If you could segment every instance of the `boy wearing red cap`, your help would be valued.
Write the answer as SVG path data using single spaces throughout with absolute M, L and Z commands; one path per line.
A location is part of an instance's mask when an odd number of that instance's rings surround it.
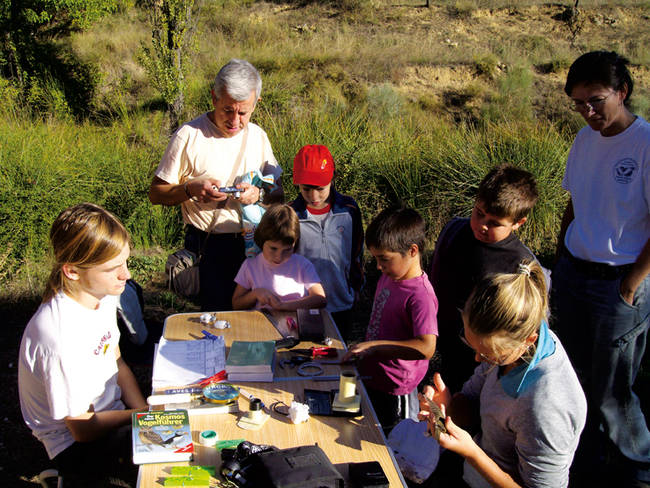
M 335 165 L 331 153 L 325 145 L 306 145 L 300 149 L 294 159 L 293 174 L 293 183 L 298 186 L 300 194 L 290 205 L 296 212 L 300 221 L 300 240 L 296 252 L 308 258 L 315 266 L 328 299 L 327 310 L 331 313 L 345 340 L 349 338 L 351 322 L 351 311 L 363 282 L 362 258 L 363 244 L 363 230 L 360 210 L 354 199 L 337 192 L 334 187 L 334 175 Z

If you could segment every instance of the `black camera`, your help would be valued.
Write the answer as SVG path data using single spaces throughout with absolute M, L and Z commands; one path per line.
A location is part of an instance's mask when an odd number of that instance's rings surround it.
M 247 460 L 250 455 L 258 452 L 262 452 L 276 449 L 275 447 L 267 445 L 259 445 L 251 443 L 247 441 L 242 441 L 236 449 L 223 449 L 221 452 L 222 463 L 221 468 L 221 473 L 223 477 L 232 482 L 241 488 L 253 487 L 255 484 L 250 473 L 247 477 L 247 471 L 253 467 Z

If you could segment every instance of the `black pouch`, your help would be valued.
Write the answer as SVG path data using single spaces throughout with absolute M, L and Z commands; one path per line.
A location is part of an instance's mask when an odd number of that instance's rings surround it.
M 375 461 L 370 462 L 354 463 L 349 463 L 349 473 L 350 479 L 357 488 L 364 488 L 368 487 L 377 488 L 388 488 L 389 484 L 388 480 L 379 462 Z
M 357 411 L 353 412 L 339 411 L 332 409 L 332 405 L 335 395 L 338 391 L 337 389 L 326 391 L 304 388 L 304 399 L 309 408 L 310 415 L 336 416 L 341 417 L 358 417 L 361 413 L 361 408 Z
M 344 488 L 344 479 L 318 445 L 310 445 L 280 450 L 256 453 L 251 455 L 247 460 L 252 468 L 247 470 L 254 482 L 251 486 L 275 488 Z
M 317 343 L 323 343 L 325 336 L 325 328 L 321 309 L 296 309 L 299 332 L 299 337 L 301 341 L 311 341 Z

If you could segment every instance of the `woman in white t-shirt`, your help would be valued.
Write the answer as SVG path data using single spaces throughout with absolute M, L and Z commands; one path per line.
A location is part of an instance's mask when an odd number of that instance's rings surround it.
M 134 475 L 130 455 L 130 424 L 132 411 L 147 408 L 146 402 L 130 369 L 121 357 L 119 346 L 120 335 L 116 321 L 116 309 L 118 298 L 130 276 L 126 263 L 130 252 L 130 242 L 128 232 L 115 216 L 99 206 L 83 203 L 64 210 L 55 220 L 50 231 L 54 262 L 41 304 L 24 331 L 19 354 L 19 391 L 22 414 L 27 425 L 42 443 L 68 486 L 104 486 L 109 478 L 123 474 L 127 477 Z
M 627 66 L 628 60 L 614 52 L 594 51 L 582 55 L 570 66 L 565 87 L 572 109 L 580 113 L 587 125 L 579 131 L 571 148 L 562 185 L 571 195 L 564 214 L 558 244 L 558 261 L 553 272 L 552 298 L 554 325 L 577 372 L 588 401 L 587 421 L 572 471 L 576 486 L 608 485 L 607 476 L 622 486 L 647 486 L 650 481 L 650 432 L 635 389 L 635 383 L 646 347 L 650 310 L 650 124 L 630 109 L 633 81 Z

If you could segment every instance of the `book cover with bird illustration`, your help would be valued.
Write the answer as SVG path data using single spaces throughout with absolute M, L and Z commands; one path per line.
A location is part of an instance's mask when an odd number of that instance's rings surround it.
M 133 464 L 173 462 L 191 460 L 194 450 L 189 423 L 189 418 L 187 410 L 165 410 L 163 411 L 135 412 L 132 416 Z

